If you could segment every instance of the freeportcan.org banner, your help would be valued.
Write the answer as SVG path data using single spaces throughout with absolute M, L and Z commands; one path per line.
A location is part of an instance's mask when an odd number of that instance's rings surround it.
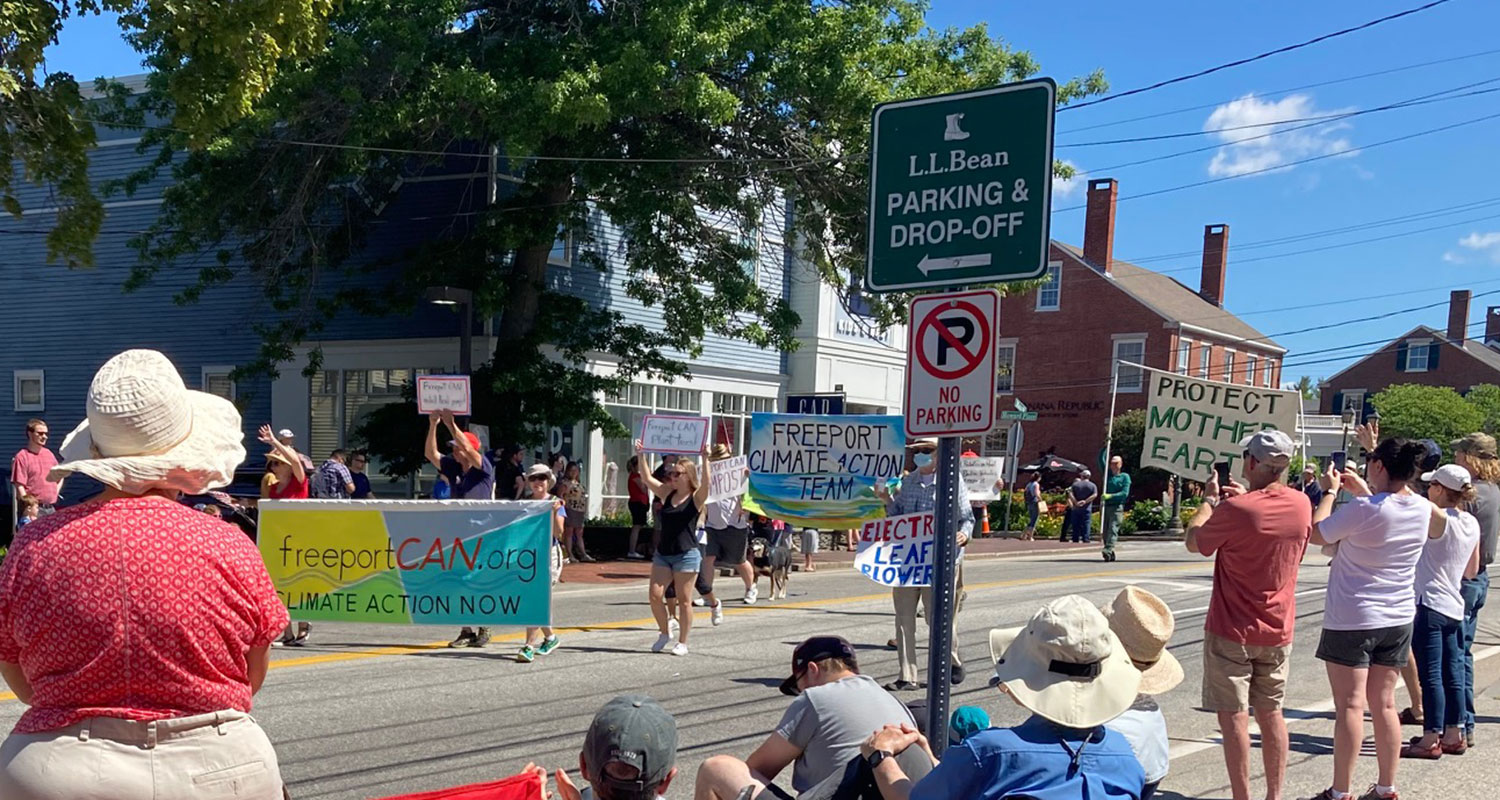
M 552 506 L 550 501 L 429 501 L 267 500 L 260 503 L 258 538 L 260 550 L 276 589 L 294 619 L 420 625 L 550 625 Z
M 1300 397 L 1298 392 L 1209 381 L 1143 367 L 1147 384 L 1148 404 L 1141 466 L 1160 468 L 1189 479 L 1206 481 L 1215 462 L 1229 462 L 1231 476 L 1239 476 L 1243 450 L 1241 443 L 1247 436 L 1264 429 L 1280 429 L 1295 440 Z

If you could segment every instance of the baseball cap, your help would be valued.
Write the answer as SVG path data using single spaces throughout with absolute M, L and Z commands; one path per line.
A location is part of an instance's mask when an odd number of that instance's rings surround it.
M 1476 432 L 1472 433 L 1452 442 L 1452 448 L 1457 452 L 1461 452 L 1483 458 L 1492 459 L 1497 457 L 1497 448 L 1496 439 L 1491 435 Z
M 793 652 L 792 675 L 782 682 L 780 689 L 782 693 L 791 696 L 796 696 L 801 693 L 796 684 L 798 680 L 806 670 L 809 663 L 829 658 L 844 658 L 855 662 L 856 656 L 852 646 L 845 638 L 838 636 L 815 636 L 804 640 Z
M 954 710 L 950 723 L 950 743 L 959 744 L 974 734 L 990 727 L 990 719 L 984 710 L 976 706 L 964 705 Z
M 934 438 L 916 438 L 909 441 L 906 446 L 909 449 L 926 449 L 931 448 L 935 449 L 938 445 L 938 440 Z
M 1451 490 L 1461 492 L 1468 486 L 1472 484 L 1472 477 L 1468 470 L 1455 464 L 1447 464 L 1421 475 L 1421 480 L 1430 483 L 1435 482 Z
M 1265 429 L 1250 435 L 1241 442 L 1242 448 L 1258 461 L 1279 468 L 1284 468 L 1289 462 L 1295 451 L 1295 446 L 1287 434 L 1277 429 Z
M 463 435 L 470 445 L 475 451 L 479 451 L 481 448 L 481 444 L 477 435 L 472 432 L 464 431 Z M 454 443 L 450 441 L 450 448 Z
M 674 718 L 649 696 L 633 694 L 617 696 L 606 703 L 596 714 L 586 734 L 583 747 L 584 758 L 592 774 L 590 781 L 597 788 L 604 786 L 615 792 L 627 792 L 631 796 L 648 797 L 674 767 L 678 741 L 677 727 Z M 638 770 L 638 777 L 630 781 L 611 777 L 604 767 L 611 763 L 620 763 Z
M 1422 460 L 1418 466 L 1421 471 L 1426 472 L 1430 472 L 1437 469 L 1442 459 L 1442 451 L 1439 445 L 1433 439 L 1423 439 L 1418 442 L 1426 449 Z
M 295 435 L 291 429 L 283 428 L 278 431 L 277 434 L 278 438 L 295 438 Z

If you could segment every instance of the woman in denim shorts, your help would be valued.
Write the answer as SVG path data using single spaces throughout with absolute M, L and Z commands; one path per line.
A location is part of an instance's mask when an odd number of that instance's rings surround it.
M 638 473 L 649 489 L 661 502 L 659 537 L 655 544 L 650 577 L 649 600 L 660 634 L 651 652 L 663 652 L 672 641 L 665 597 L 667 585 L 673 584 L 678 606 L 679 631 L 677 641 L 669 651 L 674 655 L 688 655 L 687 643 L 692 621 L 691 590 L 702 563 L 702 553 L 698 548 L 696 533 L 709 492 L 709 483 L 701 478 L 696 463 L 681 457 L 664 471 L 664 480 L 659 481 L 649 472 L 642 442 L 637 439 L 635 446 Z

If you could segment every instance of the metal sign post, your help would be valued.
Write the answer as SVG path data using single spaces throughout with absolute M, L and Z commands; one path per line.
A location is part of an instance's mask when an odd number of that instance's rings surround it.
M 932 588 L 933 600 L 928 621 L 930 634 L 927 676 L 928 739 L 935 755 L 941 756 L 948 742 L 951 660 L 953 646 L 956 567 L 955 560 L 957 553 L 956 532 L 960 516 L 957 508 L 961 442 L 958 437 L 941 437 L 937 457 L 933 583 Z

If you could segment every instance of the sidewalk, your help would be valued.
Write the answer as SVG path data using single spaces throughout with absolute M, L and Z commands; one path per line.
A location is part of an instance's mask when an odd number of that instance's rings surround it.
M 995 536 L 976 538 L 966 548 L 965 558 L 997 558 L 1052 553 L 1097 553 L 1102 546 L 1099 538 L 1088 544 L 1069 544 L 1053 539 L 1029 541 L 1022 541 L 1016 538 Z M 592 563 L 573 562 L 563 567 L 562 578 L 564 585 L 571 584 L 605 585 L 643 582 L 650 574 L 650 561 L 612 560 Z M 822 550 L 814 555 L 815 570 L 825 568 L 838 569 L 845 568 L 853 562 L 855 553 L 848 550 Z M 802 555 L 794 552 L 794 571 L 802 571 Z M 1128 537 L 1137 541 L 1156 539 L 1149 536 Z

